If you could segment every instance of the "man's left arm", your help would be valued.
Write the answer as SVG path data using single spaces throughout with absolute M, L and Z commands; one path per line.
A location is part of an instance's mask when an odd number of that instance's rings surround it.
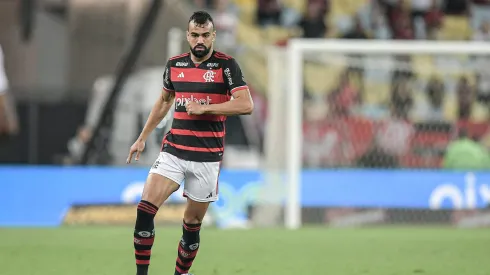
M 229 90 L 233 97 L 232 100 L 219 104 L 203 105 L 204 114 L 223 115 L 227 116 L 232 115 L 247 115 L 252 113 L 254 106 L 252 98 L 246 82 L 245 81 L 241 70 L 234 58 L 228 61 L 223 69 L 224 80 Z

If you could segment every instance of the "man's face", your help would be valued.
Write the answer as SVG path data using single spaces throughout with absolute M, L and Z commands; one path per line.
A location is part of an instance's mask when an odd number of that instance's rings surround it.
M 209 53 L 212 48 L 213 42 L 216 36 L 216 32 L 214 30 L 213 24 L 209 21 L 202 25 L 197 24 L 193 21 L 190 21 L 187 33 L 187 39 L 189 43 L 192 54 L 197 58 L 201 58 L 205 56 Z

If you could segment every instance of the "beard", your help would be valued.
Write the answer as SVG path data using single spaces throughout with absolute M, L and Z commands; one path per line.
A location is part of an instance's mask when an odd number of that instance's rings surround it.
M 194 48 L 190 48 L 191 51 L 194 56 L 198 58 L 202 58 L 206 56 L 210 51 L 210 48 L 206 47 L 205 45 L 199 44 L 200 45 L 196 45 Z M 197 49 L 198 47 L 202 47 L 202 49 Z

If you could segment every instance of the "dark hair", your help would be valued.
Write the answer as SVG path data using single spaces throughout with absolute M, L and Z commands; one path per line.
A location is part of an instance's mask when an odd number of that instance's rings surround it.
M 209 13 L 205 11 L 197 11 L 193 13 L 188 22 L 188 24 L 193 21 L 195 24 L 199 25 L 203 25 L 207 23 L 208 21 L 212 23 L 214 30 L 214 24 L 213 19 Z

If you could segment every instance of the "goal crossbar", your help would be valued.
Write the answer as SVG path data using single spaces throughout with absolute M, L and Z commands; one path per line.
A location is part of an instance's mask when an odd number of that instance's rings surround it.
M 490 43 L 486 42 L 476 41 L 411 41 L 391 40 L 387 41 L 381 40 L 359 40 L 355 39 L 351 40 L 340 39 L 336 40 L 314 39 L 291 39 L 288 43 L 289 50 L 297 52 L 314 51 L 347 53 L 384 54 L 460 54 L 485 55 L 490 53 Z

